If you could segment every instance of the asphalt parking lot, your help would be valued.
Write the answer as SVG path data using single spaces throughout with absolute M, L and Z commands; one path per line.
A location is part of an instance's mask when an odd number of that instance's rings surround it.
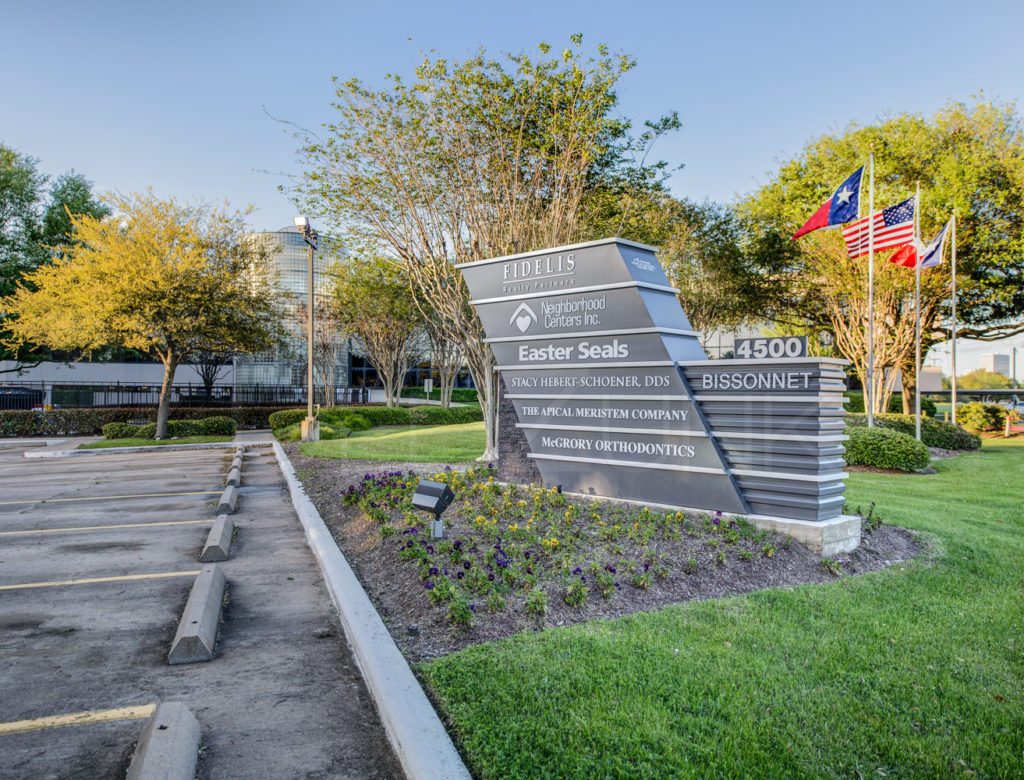
M 216 657 L 211 662 L 169 666 L 166 659 L 191 585 L 202 565 L 197 559 L 213 520 L 233 449 L 101 454 L 66 458 L 24 459 L 22 446 L 0 451 L 0 778 L 123 777 L 135 744 L 155 704 L 177 700 L 188 707 L 201 725 L 199 778 L 401 778 L 369 693 L 354 663 L 290 502 L 271 449 L 247 447 L 231 559 L 222 564 L 229 587 Z

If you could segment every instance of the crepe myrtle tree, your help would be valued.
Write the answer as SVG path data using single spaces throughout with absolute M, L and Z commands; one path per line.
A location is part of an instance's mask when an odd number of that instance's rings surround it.
M 138 350 L 160 359 L 165 368 L 158 407 L 156 439 L 166 438 L 172 383 L 178 364 L 201 352 L 247 352 L 271 349 L 281 338 L 280 316 L 268 275 L 267 252 L 262 244 L 245 239 L 245 213 L 160 199 L 149 192 L 141 194 L 110 194 L 104 199 L 114 212 L 110 218 L 74 214 L 71 219 L 76 240 L 52 263 L 30 273 L 8 301 L 11 338 L 15 343 L 29 341 L 44 344 L 53 349 L 92 351 L 112 345 Z
M 570 46 L 561 51 L 541 43 L 536 54 L 521 53 L 495 58 L 482 51 L 459 63 L 427 55 L 409 83 L 395 75 L 379 90 L 356 80 L 337 82 L 334 119 L 321 134 L 301 130 L 306 171 L 294 194 L 307 210 L 320 215 L 351 241 L 362 237 L 401 262 L 445 340 L 459 344 L 483 406 L 486 435 L 485 460 L 496 457 L 496 396 L 495 361 L 459 270 L 462 263 L 603 237 L 590 233 L 583 198 L 616 163 L 628 139 L 629 123 L 616 116 L 616 82 L 636 64 L 631 58 L 598 45 L 595 57 L 584 52 L 581 35 L 573 35 Z
M 423 319 L 410 291 L 408 279 L 402 264 L 381 256 L 372 256 L 335 264 L 330 271 L 329 297 L 325 304 L 331 311 L 332 320 L 338 332 L 351 337 L 360 351 L 375 369 L 385 391 L 387 406 L 396 405 L 406 375 L 418 353 L 416 343 Z

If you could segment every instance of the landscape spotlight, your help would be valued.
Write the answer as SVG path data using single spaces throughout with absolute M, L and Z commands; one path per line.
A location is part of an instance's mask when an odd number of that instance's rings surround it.
M 414 507 L 433 513 L 434 517 L 432 524 L 432 538 L 442 538 L 442 526 L 441 515 L 453 501 L 455 496 L 450 487 L 444 483 L 425 480 L 421 480 L 416 488 L 412 501 Z

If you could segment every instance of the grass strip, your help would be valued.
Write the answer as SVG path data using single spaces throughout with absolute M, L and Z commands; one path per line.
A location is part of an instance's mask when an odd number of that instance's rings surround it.
M 655 612 L 528 634 L 471 648 L 420 666 L 475 775 L 482 778 L 597 777 L 1016 777 L 1024 776 L 1024 526 L 1024 441 L 988 440 L 982 451 L 935 463 L 939 473 L 933 476 L 856 473 L 848 481 L 851 506 L 874 502 L 885 519 L 926 533 L 933 563 L 917 561 L 828 585 L 769 590 L 738 597 L 678 605 Z
M 306 456 L 342 459 L 355 459 L 416 462 L 445 462 L 452 463 L 472 461 L 481 455 L 485 446 L 484 424 L 479 422 L 457 425 L 403 427 L 399 428 L 381 427 L 354 433 L 349 438 L 303 443 L 299 447 Z
M 233 436 L 219 435 L 221 436 L 196 436 L 159 440 L 139 438 L 111 439 L 105 439 L 100 441 L 79 445 L 78 449 L 116 448 L 123 447 L 174 445 L 200 443 L 216 443 L 233 441 Z

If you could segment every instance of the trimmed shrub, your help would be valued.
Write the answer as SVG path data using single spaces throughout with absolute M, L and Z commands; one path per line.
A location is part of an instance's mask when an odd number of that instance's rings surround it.
M 346 407 L 346 412 L 357 413 L 365 418 L 374 426 L 398 426 L 410 424 L 410 410 L 405 407 L 365 406 Z
M 280 442 L 297 442 L 301 440 L 301 422 L 299 422 L 274 430 L 273 434 Z M 321 423 L 320 428 L 320 440 L 331 440 L 341 438 L 346 438 L 351 435 L 351 430 L 347 428 L 339 426 L 333 426 Z
M 301 423 L 292 423 L 290 425 L 274 429 L 273 432 L 274 437 L 278 439 L 281 443 L 295 442 L 299 441 L 301 437 Z
M 156 423 L 150 423 L 142 426 L 136 426 L 137 431 L 135 435 L 136 438 L 155 439 Z M 170 422 L 168 425 L 168 433 L 170 433 Z
M 112 422 L 102 426 L 102 435 L 107 439 L 123 439 L 136 437 L 139 427 L 128 423 L 116 422 Z
M 0 437 L 95 435 L 101 434 L 103 425 L 113 422 L 129 422 L 133 420 L 155 420 L 156 408 L 115 407 L 105 408 L 61 409 L 49 411 L 25 410 L 14 410 L 0 411 Z M 240 428 L 252 429 L 269 427 L 268 418 L 273 412 L 281 411 L 281 407 L 230 407 L 226 408 L 188 407 L 172 407 L 172 415 L 181 420 L 199 420 L 212 415 L 231 417 Z
M 367 430 L 374 426 L 362 414 L 352 413 L 345 416 L 342 421 L 342 425 L 346 428 L 352 431 L 362 431 Z
M 442 407 L 425 405 L 413 407 L 409 410 L 409 420 L 411 425 L 446 425 L 453 423 L 453 415 L 451 411 Z
M 926 445 L 913 437 L 888 428 L 849 428 L 849 439 L 846 443 L 845 459 L 847 464 L 897 470 L 909 472 L 927 467 L 929 462 L 929 453 Z
M 483 421 L 483 411 L 479 404 L 466 405 L 468 406 L 451 407 L 449 411 L 452 413 L 452 423 L 458 424 Z
M 971 402 L 957 406 L 957 420 L 965 428 L 971 431 L 1001 431 L 1004 426 L 1008 409 L 998 404 L 988 404 L 980 402 Z
M 981 446 L 981 441 L 979 437 L 963 429 L 957 425 L 930 418 L 922 418 L 922 439 L 927 446 L 936 447 L 952 450 L 978 450 Z
M 299 423 L 307 417 L 307 410 L 303 408 L 301 409 L 287 409 L 275 412 L 268 416 L 269 425 L 272 430 L 276 430 L 280 428 L 285 428 L 295 423 Z
M 980 446 L 980 438 L 952 424 L 931 418 L 922 417 L 922 441 L 926 446 L 954 450 L 977 450 Z M 894 430 L 909 436 L 915 437 L 915 419 L 913 415 L 886 414 L 875 416 L 876 427 Z M 846 414 L 845 420 L 847 427 L 866 427 L 866 415 Z
M 844 395 L 850 400 L 845 409 L 850 413 L 864 413 L 865 409 L 864 400 L 864 396 L 862 392 L 848 392 Z M 899 394 L 893 394 L 889 400 L 887 412 L 891 414 L 903 414 L 902 396 Z M 922 416 L 935 417 L 937 412 L 936 404 L 931 400 L 927 398 L 921 398 L 921 405 Z
M 225 416 L 211 416 L 195 422 L 196 435 L 213 436 L 232 436 L 236 433 L 238 425 L 232 418 Z

